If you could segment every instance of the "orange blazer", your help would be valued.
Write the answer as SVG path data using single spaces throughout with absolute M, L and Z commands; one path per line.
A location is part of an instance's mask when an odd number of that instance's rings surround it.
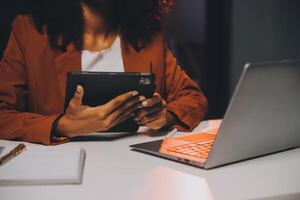
M 64 112 L 64 106 L 66 75 L 68 71 L 81 71 L 81 55 L 80 51 L 76 50 L 73 44 L 69 45 L 66 52 L 64 52 L 51 48 L 46 34 L 43 35 L 38 33 L 34 25 L 33 19 L 27 15 L 17 17 L 14 21 L 8 44 L 0 64 L 0 139 L 7 139 L 21 140 L 49 145 L 53 143 L 51 136 L 52 125 L 56 118 Z M 167 109 L 176 115 L 181 122 L 175 127 L 183 131 L 188 131 L 193 129 L 203 118 L 205 114 L 207 106 L 207 101 L 203 94 L 195 82 L 190 79 L 185 72 L 181 70 L 172 54 L 167 48 L 162 35 L 155 37 L 151 43 L 145 48 L 137 53 L 132 46 L 124 41 L 121 42 L 121 46 L 124 66 L 126 72 L 153 72 L 156 76 L 156 80 L 157 90 L 167 102 Z

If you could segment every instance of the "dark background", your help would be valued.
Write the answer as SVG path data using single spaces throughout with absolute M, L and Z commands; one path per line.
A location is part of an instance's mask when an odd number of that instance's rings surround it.
M 209 112 L 207 118 L 219 118 L 223 116 L 234 88 L 242 71 L 243 67 L 246 62 L 257 62 L 286 59 L 296 59 L 300 57 L 300 0 L 177 0 L 172 10 L 165 20 L 165 28 L 168 40 L 169 47 L 171 48 L 182 68 L 186 70 L 192 78 L 200 84 L 209 100 Z M 24 0 L 0 0 L 0 58 L 5 47 L 10 30 L 11 23 L 15 16 L 23 11 L 24 7 Z

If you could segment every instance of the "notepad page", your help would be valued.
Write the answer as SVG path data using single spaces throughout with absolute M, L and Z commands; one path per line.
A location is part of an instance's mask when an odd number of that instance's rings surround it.
M 53 147 L 37 146 L 28 146 L 26 150 L 19 155 L 2 166 L 0 166 L 0 185 L 28 185 L 51 184 L 81 184 L 84 163 L 85 157 L 85 151 L 78 147 L 71 147 L 57 146 Z M 14 147 L 7 147 L 5 153 L 6 153 Z

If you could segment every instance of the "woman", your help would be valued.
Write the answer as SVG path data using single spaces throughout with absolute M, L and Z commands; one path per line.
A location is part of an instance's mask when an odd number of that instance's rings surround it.
M 183 131 L 188 131 L 194 128 L 204 117 L 207 105 L 206 99 L 196 84 L 181 70 L 172 54 L 167 48 L 162 33 L 161 19 L 173 2 L 167 0 L 39 0 L 35 1 L 31 0 L 31 14 L 19 16 L 14 21 L 9 41 L 0 65 L 0 139 L 17 139 L 50 145 L 65 141 L 69 138 L 99 131 L 107 131 L 132 116 L 138 124 L 153 129 L 170 129 L 175 127 Z M 84 95 L 84 87 L 78 86 L 73 98 L 66 112 L 64 114 L 64 93 L 67 72 L 80 70 L 97 71 L 153 72 L 156 76 L 156 94 L 149 100 L 133 91 L 117 97 L 106 104 L 95 107 L 82 106 L 82 99 Z

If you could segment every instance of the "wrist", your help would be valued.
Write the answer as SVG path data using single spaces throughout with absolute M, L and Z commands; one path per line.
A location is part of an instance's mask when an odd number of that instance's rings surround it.
M 58 128 L 58 124 L 60 120 L 63 116 L 63 114 L 62 114 L 58 116 L 55 120 L 52 125 L 51 134 L 50 138 L 51 138 L 52 141 L 56 141 L 58 139 L 62 137 L 64 137 L 61 133 Z
M 168 118 L 167 116 L 169 123 L 168 121 L 168 126 L 165 127 L 169 130 L 175 128 L 180 129 L 182 131 L 189 131 L 190 129 L 190 127 L 181 120 L 176 114 L 171 111 L 168 110 Z
M 69 128 L 68 129 L 70 123 L 68 119 L 64 116 L 66 115 L 62 115 L 57 121 L 56 131 L 59 136 L 62 136 L 71 137 L 70 133 Z
M 178 123 L 179 121 L 176 115 L 169 111 L 167 111 L 166 117 L 166 121 L 167 121 L 165 125 L 165 127 L 169 127 L 168 128 Z

